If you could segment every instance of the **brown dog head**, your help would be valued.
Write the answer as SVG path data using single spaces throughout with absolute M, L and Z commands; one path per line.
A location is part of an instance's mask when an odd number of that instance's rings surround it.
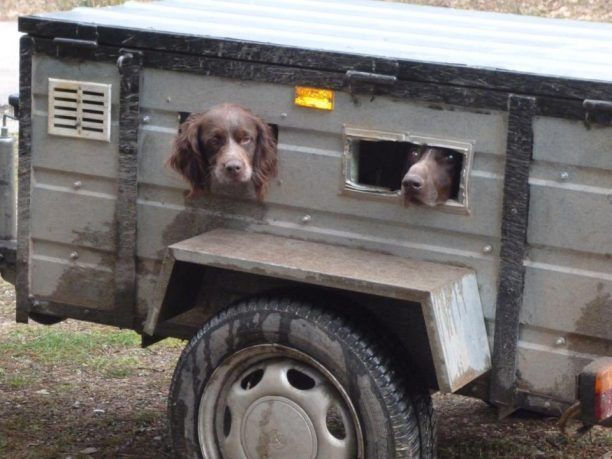
M 412 204 L 430 206 L 432 207 L 444 203 L 456 195 L 459 185 L 462 161 L 459 153 L 449 149 L 434 147 L 430 147 L 426 145 L 415 145 L 409 149 L 406 160 L 407 164 L 407 171 L 402 181 L 402 193 L 404 197 L 404 202 L 407 206 Z
M 175 140 L 172 153 L 167 163 L 187 180 L 191 187 L 190 196 L 210 190 L 212 183 L 223 185 L 238 185 L 252 182 L 257 198 L 262 201 L 265 196 L 269 179 L 277 174 L 277 151 L 275 138 L 270 127 L 260 118 L 253 115 L 249 110 L 234 104 L 222 104 L 213 107 L 206 112 L 193 114 L 182 124 L 181 129 Z

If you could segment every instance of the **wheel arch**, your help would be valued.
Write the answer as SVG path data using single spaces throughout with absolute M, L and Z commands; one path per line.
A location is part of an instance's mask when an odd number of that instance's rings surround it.
M 322 309 L 345 317 L 358 327 L 369 333 L 374 333 L 394 351 L 400 367 L 404 369 L 415 383 L 433 390 L 439 389 L 423 315 L 419 304 L 351 291 L 318 286 L 310 284 L 251 273 L 240 272 L 188 263 L 178 263 L 179 271 L 168 280 L 164 294 L 164 310 L 152 336 L 143 335 L 143 344 L 148 345 L 166 337 L 189 339 L 213 316 L 222 310 L 251 297 L 263 295 L 283 297 L 308 302 Z

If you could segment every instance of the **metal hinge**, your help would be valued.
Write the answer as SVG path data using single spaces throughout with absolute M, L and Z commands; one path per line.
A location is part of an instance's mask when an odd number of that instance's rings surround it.
M 595 100 L 585 99 L 583 102 L 583 107 L 585 111 L 585 121 L 586 125 L 597 124 L 607 126 L 612 126 L 612 101 Z

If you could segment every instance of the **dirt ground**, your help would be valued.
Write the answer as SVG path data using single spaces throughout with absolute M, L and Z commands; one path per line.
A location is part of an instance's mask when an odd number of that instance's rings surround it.
M 146 349 L 139 348 L 139 337 L 134 332 L 80 322 L 69 321 L 49 327 L 34 324 L 20 325 L 14 322 L 15 301 L 14 290 L 11 285 L 0 281 L 0 458 L 172 458 L 167 434 L 166 415 L 166 398 L 173 369 L 183 345 L 179 340 L 167 340 Z M 517 415 L 497 422 L 495 411 L 483 402 L 459 396 L 435 395 L 434 402 L 439 415 L 440 458 L 609 458 L 612 453 L 612 431 L 597 427 L 579 440 L 565 438 L 556 427 L 557 419 L 528 415 Z

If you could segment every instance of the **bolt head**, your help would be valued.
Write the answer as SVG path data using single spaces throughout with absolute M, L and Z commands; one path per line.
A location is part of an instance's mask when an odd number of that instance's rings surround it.
M 280 118 L 284 118 L 283 119 L 288 117 L 288 114 L 284 112 L 280 113 Z
M 560 180 L 562 180 L 564 181 L 569 179 L 569 173 L 566 171 L 562 171 L 559 175 Z
M 301 222 L 305 224 L 310 222 L 312 218 L 310 215 L 304 215 L 301 220 Z
M 142 123 L 145 124 L 149 123 L 151 119 L 151 117 L 147 115 L 144 115 L 142 119 Z
M 558 346 L 562 346 L 566 344 L 566 341 L 564 337 L 560 337 L 555 341 L 555 345 Z
M 172 101 L 172 98 L 169 96 L 166 97 L 166 102 L 169 103 Z
M 80 181 L 75 181 L 73 184 L 73 188 L 76 190 L 80 189 L 81 187 L 82 189 L 82 182 Z
M 482 252 L 485 254 L 489 254 L 493 252 L 493 248 L 492 245 L 486 245 L 482 248 Z
M 74 251 L 70 253 L 70 258 L 73 260 L 75 260 L 79 258 L 79 253 L 76 251 Z

